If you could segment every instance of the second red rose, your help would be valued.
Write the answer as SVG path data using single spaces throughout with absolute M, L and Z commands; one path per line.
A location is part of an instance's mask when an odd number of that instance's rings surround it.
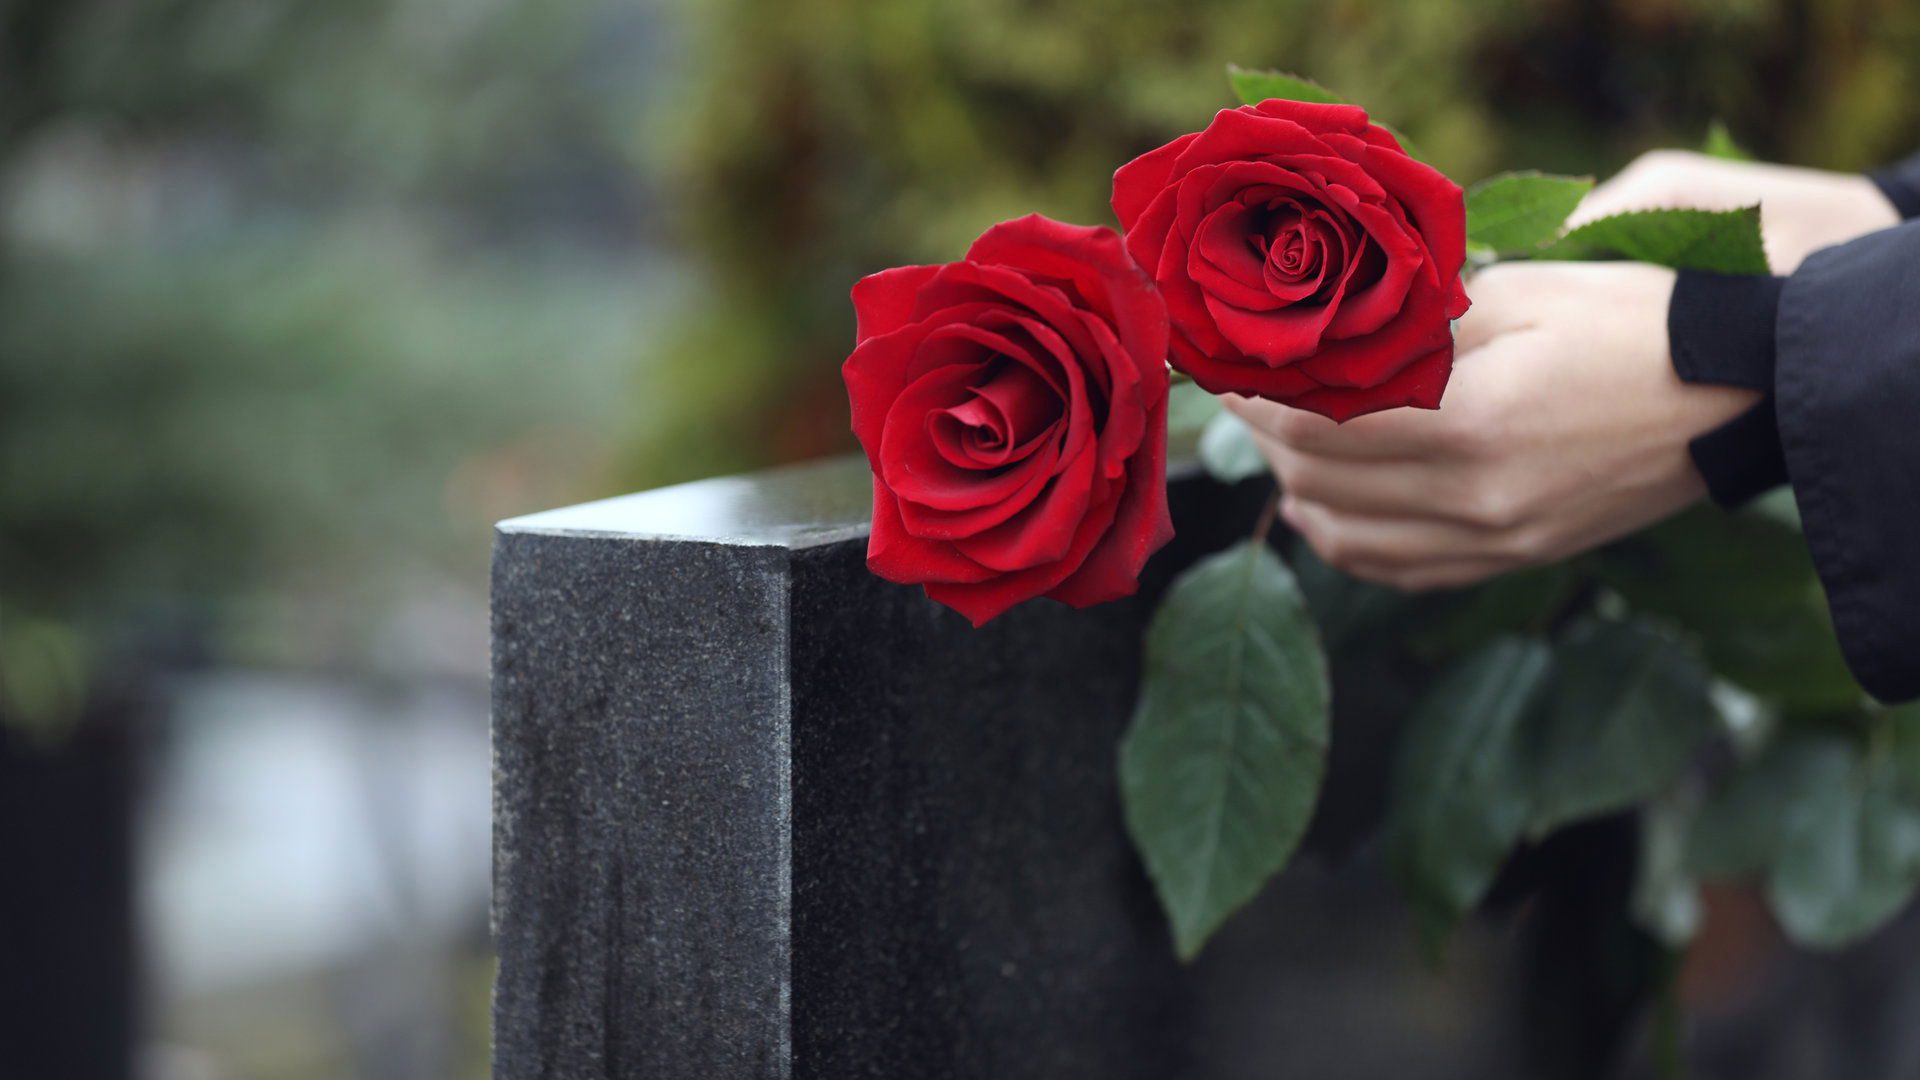
M 1173 327 L 1170 361 L 1208 391 L 1265 397 L 1341 420 L 1397 406 L 1438 407 L 1453 361 L 1451 322 L 1469 306 L 1459 275 L 1465 258 L 1465 214 L 1462 190 L 1436 170 L 1408 156 L 1397 141 L 1357 107 L 1271 100 L 1219 113 L 1205 130 L 1181 137 L 1124 165 L 1114 176 L 1113 206 L 1125 230 L 1128 250 L 1160 285 Z

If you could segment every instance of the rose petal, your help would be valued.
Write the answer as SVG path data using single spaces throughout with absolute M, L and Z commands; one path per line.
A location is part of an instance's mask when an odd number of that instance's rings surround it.
M 932 333 L 951 322 L 960 326 L 980 317 L 996 305 L 972 303 L 936 311 L 932 317 L 907 324 L 888 333 L 876 335 L 860 343 L 843 363 L 842 376 L 848 391 L 852 429 L 868 455 L 872 466 L 878 471 L 881 437 L 887 412 L 906 385 L 925 372 L 927 365 L 938 358 L 938 354 L 922 354 L 921 346 Z M 954 362 L 964 362 L 969 358 L 957 355 L 946 358 Z
M 1100 544 L 1091 549 L 1077 571 L 1045 595 L 1078 608 L 1130 596 L 1138 589 L 1138 579 L 1149 557 L 1171 540 L 1174 534 L 1167 502 L 1165 482 L 1165 454 L 1166 432 L 1165 412 L 1163 408 L 1148 419 L 1148 440 L 1129 462 L 1128 479 L 1114 521 Z
M 940 268 L 936 265 L 918 265 L 891 268 L 862 278 L 851 288 L 851 297 L 856 315 L 856 344 L 874 336 L 891 332 L 905 325 L 919 288 Z
M 1110 228 L 1064 225 L 1036 214 L 991 227 L 969 250 L 968 259 L 987 261 L 1070 282 L 1082 303 L 1076 307 L 1099 314 L 1110 326 L 1125 352 L 1141 368 L 1162 362 L 1168 330 L 1167 318 L 1151 279 L 1129 254 L 1120 235 Z
M 1182 176 L 1203 165 L 1263 159 L 1289 153 L 1323 154 L 1327 151 L 1315 131 L 1301 123 L 1300 118 L 1318 124 L 1321 116 L 1283 117 L 1257 111 L 1252 107 L 1218 111 L 1213 121 L 1175 158 L 1171 176 Z M 1364 119 L 1364 111 L 1351 107 L 1328 107 L 1348 110 Z M 1326 130 L 1346 130 L 1339 125 Z
M 1317 133 L 1323 134 L 1337 132 L 1358 134 L 1372 127 L 1368 115 L 1362 107 L 1346 104 L 1318 103 L 1275 98 L 1241 108 L 1266 116 L 1289 120 Z
M 1464 195 L 1459 186 L 1435 169 L 1401 153 L 1376 148 L 1364 158 L 1364 165 L 1394 197 L 1404 210 L 1412 226 L 1412 232 L 1427 246 L 1437 278 L 1441 281 L 1457 280 L 1465 259 L 1465 218 Z
M 1380 383 L 1440 346 L 1452 343 L 1452 329 L 1447 313 L 1447 293 L 1421 277 L 1414 280 L 1404 304 L 1389 323 L 1368 336 L 1325 341 L 1315 354 L 1299 362 L 1301 370 L 1320 383 L 1333 386 L 1363 387 Z
M 1065 556 L 1071 546 L 1078 523 L 1085 514 L 1092 499 L 1092 483 L 1098 455 L 1088 451 L 1069 461 L 1030 505 L 1001 524 L 955 541 L 955 548 L 974 562 L 1001 571 L 1018 571 L 1053 562 Z
M 1170 356 L 1173 366 L 1189 376 L 1203 389 L 1215 394 L 1234 393 L 1284 400 L 1290 395 L 1320 388 L 1322 384 L 1297 370 L 1297 366 L 1275 368 L 1229 353 L 1224 356 L 1215 356 L 1195 347 L 1176 332 Z
M 978 303 L 1023 310 L 1065 338 L 1073 354 L 1080 355 L 1092 353 L 1096 346 L 1081 330 L 1081 323 L 1073 316 L 1074 304 L 1061 290 L 1037 281 L 1018 270 L 1003 266 L 963 262 L 944 265 L 919 291 L 914 311 L 918 317 L 929 317 L 944 308 L 974 312 Z
M 1201 223 L 1189 252 L 1187 271 L 1192 279 L 1206 294 L 1245 310 L 1270 311 L 1314 292 L 1320 275 L 1299 296 L 1276 296 L 1266 278 L 1269 254 L 1259 246 L 1267 240 L 1263 219 L 1273 212 L 1268 206 L 1250 206 L 1238 199 L 1209 213 Z
M 1133 227 L 1171 178 L 1174 162 L 1199 133 L 1191 133 L 1177 138 L 1166 144 L 1139 156 L 1117 169 L 1114 175 L 1111 204 L 1123 230 L 1131 233 Z
M 1439 409 L 1455 356 L 1450 343 L 1404 367 L 1386 381 L 1378 385 L 1354 388 L 1331 387 L 1282 399 L 1289 405 L 1315 412 L 1341 422 L 1369 413 L 1399 407 Z
M 902 584 L 949 583 L 974 583 L 988 581 L 996 576 L 995 572 L 972 562 L 946 542 L 922 540 L 906 533 L 898 511 L 897 500 L 876 477 L 874 488 L 874 505 L 867 560 L 868 569 L 882 578 Z
M 929 597 L 958 611 L 977 627 L 1019 603 L 1047 593 L 1073 574 L 1107 533 L 1116 515 L 1120 499 L 1110 499 L 1093 505 L 1082 519 L 1073 535 L 1072 545 L 1060 560 L 1030 569 L 998 575 L 973 583 L 947 581 L 928 583 L 924 588 Z

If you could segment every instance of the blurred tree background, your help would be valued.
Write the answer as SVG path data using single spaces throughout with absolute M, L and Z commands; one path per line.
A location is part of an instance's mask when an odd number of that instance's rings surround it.
M 57 730 L 112 684 L 190 666 L 307 670 L 406 680 L 428 670 L 484 687 L 484 570 L 491 520 L 587 497 L 852 448 L 837 371 L 853 333 L 846 292 L 854 278 L 891 264 L 951 260 L 989 223 L 1030 211 L 1103 224 L 1112 169 L 1227 106 L 1226 62 L 1308 73 L 1393 122 L 1462 183 L 1510 166 L 1605 174 L 1648 147 L 1695 144 L 1717 118 L 1757 157 L 1855 170 L 1920 146 L 1920 7 L 1904 0 L 1132 0 L 1077 5 L 1043 0 L 639 0 L 0 0 L 0 729 Z
M 0 672 L 0 712 L 58 720 L 120 659 L 159 648 L 242 652 L 277 663 L 367 665 L 378 657 L 358 644 L 390 607 L 380 599 L 450 579 L 470 593 L 483 572 L 489 520 L 599 489 L 616 430 L 643 414 L 626 388 L 643 362 L 645 314 L 674 293 L 645 179 L 643 108 L 658 100 L 669 37 L 663 12 L 578 0 L 536 4 L 354 0 L 318 5 L 289 0 L 3 0 L 0 4 Z

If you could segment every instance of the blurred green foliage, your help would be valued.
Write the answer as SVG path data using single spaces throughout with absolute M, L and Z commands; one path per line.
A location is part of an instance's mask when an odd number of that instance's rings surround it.
M 1187 3 L 867 0 L 715 0 L 696 9 L 702 27 L 693 106 L 674 113 L 663 163 L 671 172 L 683 238 L 718 287 L 685 326 L 672 351 L 702 362 L 667 367 L 661 388 L 686 404 L 675 422 L 646 433 L 633 460 L 636 480 L 678 479 L 761 460 L 849 448 L 836 373 L 853 331 L 845 290 L 856 277 L 893 264 L 954 259 L 987 224 L 1033 210 L 1077 222 L 1112 223 L 1107 201 L 1113 168 L 1232 103 L 1222 69 L 1230 62 L 1308 74 L 1408 133 L 1437 165 L 1464 183 L 1508 167 L 1605 174 L 1648 147 L 1697 144 L 1716 117 L 1758 157 L 1850 169 L 1885 160 L 1920 143 L 1920 8 L 1900 0 L 1198 0 Z
M 643 259 L 649 191 L 639 179 L 643 109 L 661 78 L 651 61 L 668 46 L 659 12 L 592 0 L 524 4 L 354 0 L 318 5 L 289 0 L 0 0 L 0 644 L 0 717 L 72 712 L 84 696 L 50 690 L 45 642 L 75 640 L 62 671 L 95 656 L 90 679 L 107 677 L 128 651 L 218 648 L 222 609 L 247 609 L 246 650 L 312 666 L 367 661 L 365 639 L 397 594 L 440 576 L 479 580 L 490 520 L 603 488 L 609 453 L 633 410 L 613 392 L 635 372 L 645 298 L 673 295 L 664 268 Z M 334 622 L 339 656 L 259 629 Z

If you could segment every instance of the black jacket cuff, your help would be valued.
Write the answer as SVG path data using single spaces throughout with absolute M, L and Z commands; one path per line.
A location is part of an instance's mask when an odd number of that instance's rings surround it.
M 1868 177 L 1879 188 L 1903 219 L 1920 218 L 1920 153 L 1902 162 L 1869 172 Z
M 1710 498 L 1723 508 L 1737 508 L 1789 480 L 1779 430 L 1774 395 L 1768 394 L 1759 404 L 1729 422 L 1689 441 L 1690 456 L 1706 482 Z
M 1731 276 L 1684 270 L 1678 273 L 1668 312 L 1669 340 L 1675 371 L 1684 383 L 1742 386 L 1768 395 L 1749 411 L 1689 442 L 1689 451 L 1708 488 L 1710 497 L 1721 506 L 1736 507 L 1788 480 L 1772 395 L 1776 362 L 1775 327 L 1784 278 L 1761 276 Z

